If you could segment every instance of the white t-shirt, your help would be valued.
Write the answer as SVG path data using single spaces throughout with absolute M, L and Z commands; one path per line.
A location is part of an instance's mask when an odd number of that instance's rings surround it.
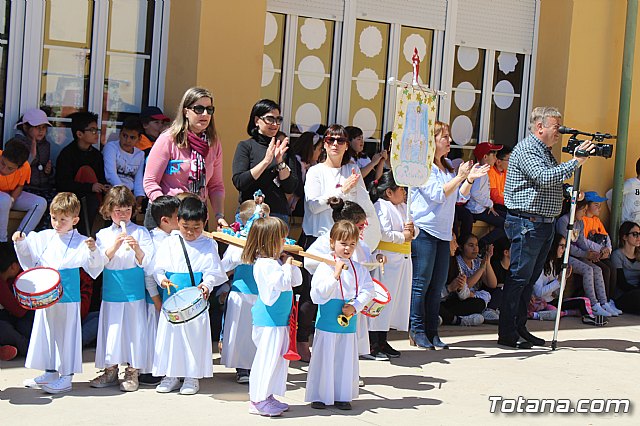
M 624 183 L 623 190 L 622 213 L 622 221 L 630 221 L 636 223 L 640 223 L 640 179 L 634 177 L 626 180 Z M 608 206 L 611 210 L 612 188 L 606 194 Z

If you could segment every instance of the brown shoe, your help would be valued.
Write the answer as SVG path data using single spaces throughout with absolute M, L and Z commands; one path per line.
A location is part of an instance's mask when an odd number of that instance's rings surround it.
M 117 365 L 103 369 L 103 373 L 89 382 L 90 386 L 96 388 L 101 388 L 118 385 L 118 365 Z
M 308 342 L 297 342 L 297 351 L 301 358 L 300 361 L 302 362 L 309 363 L 311 357 L 310 346 Z
M 138 390 L 139 386 L 139 379 L 138 381 L 139 370 L 131 367 L 126 367 L 125 372 L 124 380 L 120 385 L 120 390 L 126 392 L 130 392 Z

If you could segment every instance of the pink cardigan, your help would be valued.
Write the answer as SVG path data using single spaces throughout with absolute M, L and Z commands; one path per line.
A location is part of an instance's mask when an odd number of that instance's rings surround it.
M 145 193 L 152 202 L 161 195 L 174 195 L 184 192 L 188 192 L 188 176 L 189 178 L 191 148 L 178 148 L 170 134 L 166 131 L 158 137 L 151 150 L 145 168 L 143 183 Z M 206 166 L 206 194 L 210 200 L 217 194 L 224 196 L 225 191 L 223 182 L 222 155 L 222 147 L 219 139 L 210 149 L 205 161 Z M 187 160 L 179 165 L 179 170 L 172 174 L 165 173 L 170 160 Z

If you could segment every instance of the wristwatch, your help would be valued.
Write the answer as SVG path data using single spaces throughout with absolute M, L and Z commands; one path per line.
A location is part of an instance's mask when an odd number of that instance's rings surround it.
M 283 161 L 276 165 L 276 169 L 278 172 L 283 170 L 287 168 L 288 168 L 287 164 Z

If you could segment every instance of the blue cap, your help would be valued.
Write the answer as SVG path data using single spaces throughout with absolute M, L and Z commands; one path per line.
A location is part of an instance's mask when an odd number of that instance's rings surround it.
M 603 202 L 607 200 L 607 199 L 608 198 L 599 196 L 599 194 L 595 191 L 586 191 L 585 194 L 584 200 L 588 202 Z

